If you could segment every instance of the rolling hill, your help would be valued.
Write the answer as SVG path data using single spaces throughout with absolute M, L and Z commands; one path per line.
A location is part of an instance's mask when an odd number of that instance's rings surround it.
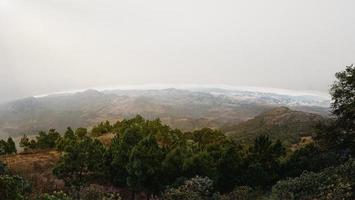
M 263 134 L 267 134 L 273 139 L 279 139 L 288 145 L 294 144 L 299 142 L 301 137 L 313 136 L 314 132 L 314 125 L 319 122 L 327 119 L 317 114 L 292 110 L 286 107 L 278 107 L 263 113 L 259 115 L 254 118 L 241 123 L 237 125 L 223 128 L 227 135 L 234 139 L 238 141 L 250 141 L 258 135 Z
M 0 105 L 0 137 L 12 136 L 16 136 L 35 133 L 40 130 L 46 130 L 50 128 L 55 128 L 62 132 L 68 125 L 74 128 L 79 127 L 90 127 L 96 124 L 100 121 L 108 120 L 113 122 L 139 114 L 148 119 L 159 118 L 165 123 L 172 127 L 181 129 L 186 131 L 206 127 L 214 128 L 231 127 L 243 122 L 271 109 L 281 106 L 287 106 L 293 109 L 325 115 L 327 115 L 327 110 L 328 100 L 315 96 L 297 96 L 283 95 L 272 93 L 219 89 L 214 88 L 192 89 L 178 89 L 171 88 L 167 89 L 143 90 L 108 90 L 102 91 L 90 90 L 74 93 L 69 93 L 49 95 L 41 97 L 31 97 L 15 101 Z

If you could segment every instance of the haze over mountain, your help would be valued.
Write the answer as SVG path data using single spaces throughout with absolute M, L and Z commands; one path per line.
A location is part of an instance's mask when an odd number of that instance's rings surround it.
M 330 100 L 325 97 L 308 94 L 280 94 L 283 92 L 266 92 L 265 90 L 247 89 L 235 89 L 200 87 L 193 87 L 182 89 L 169 88 L 163 89 L 147 89 L 105 90 L 101 91 L 93 90 L 88 90 L 80 92 L 68 93 L 61 93 L 36 97 L 31 97 L 3 104 L 0 107 L 0 120 L 1 134 L 3 137 L 8 135 L 17 136 L 25 133 L 30 134 L 40 130 L 46 130 L 50 128 L 55 128 L 62 131 L 68 126 L 77 127 L 90 127 L 100 121 L 108 120 L 113 121 L 119 120 L 139 114 L 149 119 L 158 118 L 175 128 L 179 128 L 183 130 L 192 130 L 203 127 L 218 128 L 235 125 L 241 122 L 245 121 L 273 108 L 281 106 L 287 106 L 293 109 L 315 113 L 326 116 Z

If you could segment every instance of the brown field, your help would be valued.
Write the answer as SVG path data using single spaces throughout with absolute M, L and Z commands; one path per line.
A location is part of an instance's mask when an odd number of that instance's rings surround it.
M 24 152 L 14 155 L 9 155 L 5 157 L 1 157 L 0 159 L 5 162 L 12 173 L 20 175 L 31 183 L 33 192 L 36 193 L 49 192 L 57 190 L 64 190 L 64 182 L 56 178 L 52 173 L 53 168 L 58 160 L 60 156 L 59 152 L 52 150 L 46 151 L 42 150 L 44 151 Z
M 65 186 L 63 181 L 58 179 L 53 175 L 52 171 L 55 165 L 58 161 L 60 157 L 60 152 L 53 150 L 26 150 L 26 151 L 16 154 L 4 156 L 0 156 L 0 160 L 5 162 L 11 173 L 19 175 L 31 183 L 32 187 L 32 195 L 44 193 L 51 193 L 54 191 L 60 191 L 71 192 Z M 93 183 L 88 187 L 93 187 L 97 188 L 101 191 L 108 192 L 118 192 L 125 199 L 130 199 L 131 194 L 128 188 L 118 188 L 110 185 L 106 185 L 102 186 Z M 111 141 L 115 134 L 106 134 L 96 138 L 104 144 L 108 146 L 111 144 Z M 142 200 L 147 198 L 144 193 L 140 193 L 136 195 L 136 199 Z

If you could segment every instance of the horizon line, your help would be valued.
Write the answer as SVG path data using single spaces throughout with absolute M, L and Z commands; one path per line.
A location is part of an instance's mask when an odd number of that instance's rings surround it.
M 321 97 L 326 99 L 330 99 L 330 94 L 323 92 L 312 90 L 296 90 L 280 88 L 269 87 L 247 86 L 237 86 L 225 84 L 142 84 L 138 85 L 130 85 L 108 86 L 103 86 L 86 88 L 69 90 L 58 91 L 44 94 L 36 95 L 31 96 L 35 98 L 40 98 L 55 95 L 76 94 L 74 93 L 83 92 L 89 90 L 95 90 L 100 92 L 116 90 L 158 90 L 171 89 L 169 88 L 176 89 L 191 90 L 214 89 L 222 89 L 232 91 L 245 91 L 252 92 L 269 93 L 282 95 L 295 96 L 314 96 Z

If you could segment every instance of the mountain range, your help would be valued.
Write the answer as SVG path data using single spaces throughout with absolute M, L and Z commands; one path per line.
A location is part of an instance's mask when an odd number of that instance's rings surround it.
M 67 126 L 75 127 L 91 127 L 101 121 L 108 120 L 113 122 L 139 114 L 148 119 L 159 118 L 165 123 L 173 127 L 186 131 L 206 127 L 224 129 L 229 133 L 233 132 L 231 128 L 273 109 L 282 106 L 286 106 L 294 110 L 311 113 L 318 116 L 328 116 L 329 99 L 315 95 L 293 95 L 268 92 L 212 88 L 200 88 L 182 89 L 168 88 L 166 89 L 138 89 L 116 90 L 87 90 L 79 92 L 55 94 L 38 97 L 31 97 L 10 102 L 0 105 L 0 137 L 16 136 L 35 133 L 40 130 L 46 130 L 50 128 L 55 128 L 60 131 L 64 131 Z

